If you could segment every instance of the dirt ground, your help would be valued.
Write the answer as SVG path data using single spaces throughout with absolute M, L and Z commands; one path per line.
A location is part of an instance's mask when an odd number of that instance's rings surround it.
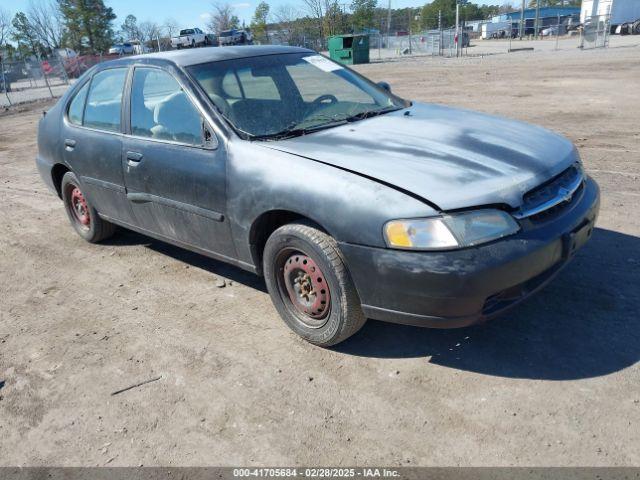
M 593 239 L 547 289 L 506 316 L 485 325 L 461 330 L 439 331 L 369 322 L 356 336 L 334 349 L 315 348 L 290 333 L 272 306 L 261 279 L 234 268 L 126 231 L 101 246 L 84 243 L 70 228 L 61 203 L 42 185 L 34 166 L 36 125 L 42 104 L 0 118 L 0 465 L 373 465 L 587 465 L 640 465 L 640 126 L 640 47 L 597 51 L 568 51 L 445 60 L 422 58 L 358 67 L 374 80 L 389 80 L 397 94 L 413 99 L 461 106 L 537 123 L 565 134 L 578 145 L 588 171 L 600 184 L 603 195 L 601 217 Z M 111 396 L 114 391 L 160 375 L 160 380 Z M 227 287 L 216 288 L 216 277 L 226 279 Z

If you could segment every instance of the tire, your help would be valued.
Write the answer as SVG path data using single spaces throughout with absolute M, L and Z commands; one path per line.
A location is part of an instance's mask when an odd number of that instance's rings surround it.
M 334 239 L 311 223 L 292 223 L 278 228 L 267 240 L 263 255 L 263 266 L 267 288 L 278 312 L 288 326 L 301 337 L 311 343 L 323 347 L 327 347 L 338 344 L 354 334 L 365 324 L 366 320 L 361 308 L 360 300 L 343 258 Z M 294 277 L 301 282 L 295 284 Z
M 115 232 L 117 226 L 100 218 L 96 210 L 86 199 L 80 188 L 80 184 L 75 174 L 71 172 L 67 172 L 63 177 L 61 184 L 61 191 L 64 204 L 69 220 L 76 231 L 83 239 L 91 243 L 97 243 L 112 236 Z

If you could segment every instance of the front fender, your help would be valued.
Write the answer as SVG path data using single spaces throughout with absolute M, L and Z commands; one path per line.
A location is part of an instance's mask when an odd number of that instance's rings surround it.
M 338 241 L 376 247 L 384 247 L 383 226 L 389 219 L 429 216 L 437 213 L 433 208 L 413 197 L 368 178 L 305 158 L 263 147 L 260 143 L 235 139 L 228 144 L 229 159 L 227 169 L 227 213 L 240 260 L 253 263 L 250 247 L 250 234 L 252 225 L 263 213 L 274 210 L 289 211 L 308 218 L 319 224 Z

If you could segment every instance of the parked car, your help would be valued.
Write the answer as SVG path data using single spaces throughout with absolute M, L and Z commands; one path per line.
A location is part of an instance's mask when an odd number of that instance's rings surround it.
M 109 48 L 108 53 L 110 54 L 121 55 L 134 54 L 134 45 L 131 43 L 123 43 L 121 44 L 116 44 Z
M 552 26 L 545 28 L 541 30 L 541 36 L 555 36 L 559 34 L 559 30 L 562 35 L 562 27 L 560 28 L 556 25 L 552 25 Z
M 292 330 L 315 345 L 328 346 L 344 340 L 361 328 L 367 318 L 441 328 L 466 326 L 502 313 L 547 284 L 591 237 L 599 208 L 599 188 L 585 173 L 578 152 L 570 141 L 542 128 L 511 120 L 440 105 L 406 101 L 392 94 L 388 84 L 375 84 L 361 75 L 310 50 L 291 47 L 259 46 L 158 53 L 101 63 L 81 77 L 39 122 L 37 167 L 45 183 L 62 199 L 73 229 L 88 242 L 100 242 L 124 227 L 263 275 L 277 311 Z
M 253 44 L 253 35 L 249 29 L 231 29 L 220 32 L 219 37 L 219 46 L 242 45 L 249 45 Z
M 179 49 L 187 47 L 191 47 L 192 48 L 200 46 L 208 45 L 208 37 L 200 28 L 190 28 L 179 31 L 179 36 L 171 38 L 171 44 L 173 48 Z

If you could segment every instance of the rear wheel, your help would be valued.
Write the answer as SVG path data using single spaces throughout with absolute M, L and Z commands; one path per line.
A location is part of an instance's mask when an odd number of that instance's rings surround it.
M 271 235 L 266 244 L 264 252 L 264 269 L 267 286 L 273 302 L 280 315 L 292 330 L 310 343 L 325 347 L 337 344 L 357 332 L 364 324 L 366 320 L 362 311 L 359 298 L 336 242 L 333 238 L 311 224 L 293 223 L 279 228 Z
M 87 241 L 93 243 L 106 239 L 114 234 L 116 226 L 100 218 L 97 212 L 86 199 L 75 174 L 71 172 L 67 172 L 63 177 L 61 185 L 61 189 L 63 200 L 67 214 L 72 225 L 78 234 Z

